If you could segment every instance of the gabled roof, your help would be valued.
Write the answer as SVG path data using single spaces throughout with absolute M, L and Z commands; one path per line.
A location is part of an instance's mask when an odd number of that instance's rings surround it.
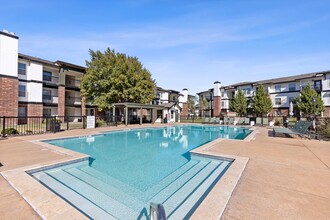
M 168 102 L 170 103 L 165 103 L 161 105 L 164 106 L 164 107 L 169 109 L 173 107 L 175 105 L 179 107 L 181 111 L 182 108 L 177 104 L 179 103 L 176 102 Z

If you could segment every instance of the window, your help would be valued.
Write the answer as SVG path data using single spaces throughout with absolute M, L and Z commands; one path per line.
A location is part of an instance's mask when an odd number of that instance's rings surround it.
M 52 73 L 47 71 L 43 71 L 43 81 L 52 81 Z
M 281 111 L 279 110 L 275 110 L 274 114 L 275 112 L 275 116 L 281 116 Z
M 242 90 L 245 95 L 250 95 L 251 93 L 251 89 L 249 88 L 245 89 Z
M 289 91 L 295 91 L 296 89 L 296 87 L 294 83 L 290 83 L 289 86 Z
M 19 97 L 26 97 L 26 86 L 24 85 L 19 85 L 19 92 L 18 90 L 19 94 Z
M 316 80 L 318 81 L 314 81 L 314 89 L 318 92 L 320 92 L 322 89 L 322 85 L 321 80 Z
M 19 106 L 18 109 L 18 116 L 20 117 L 24 117 L 28 114 L 26 114 L 27 110 L 26 112 L 26 106 Z
M 43 99 L 46 100 L 51 100 L 51 90 L 44 89 L 43 92 Z
M 275 105 L 281 105 L 281 98 L 275 98 Z
M 281 85 L 275 85 L 275 92 L 281 92 Z
M 293 104 L 295 104 L 295 99 L 294 101 L 295 97 L 289 97 L 289 105 L 292 101 Z
M 223 101 L 221 101 L 221 107 L 224 108 L 225 106 L 225 102 Z
M 22 75 L 26 75 L 26 64 L 22 63 L 18 63 L 18 74 Z
M 48 117 L 51 116 L 51 109 L 50 108 L 47 108 L 43 109 L 43 115 L 44 117 Z
M 221 97 L 224 97 L 224 91 L 221 91 Z

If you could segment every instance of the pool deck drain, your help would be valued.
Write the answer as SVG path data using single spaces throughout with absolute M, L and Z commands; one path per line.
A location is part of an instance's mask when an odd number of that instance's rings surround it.
M 206 154 L 221 155 L 225 157 L 250 157 L 244 172 L 240 173 L 241 177 L 234 185 L 238 184 L 227 201 L 219 201 L 216 188 L 215 186 L 210 193 L 191 217 L 199 220 L 202 215 L 205 219 L 217 219 L 221 213 L 223 219 L 327 219 L 330 215 L 330 153 L 329 142 L 323 142 L 300 139 L 280 138 L 275 138 L 268 135 L 269 130 L 265 128 L 257 128 L 258 133 L 249 141 L 238 141 L 222 140 L 207 148 L 199 148 Z M 62 133 L 12 138 L 0 142 L 0 160 L 4 165 L 0 170 L 5 177 L 20 182 L 28 188 L 20 192 L 33 196 L 40 207 L 54 210 L 42 216 L 50 219 L 56 216 L 64 215 L 68 217 L 81 213 L 75 210 L 53 208 L 48 205 L 52 202 L 61 203 L 52 196 L 45 200 L 42 195 L 35 194 L 30 190 L 36 187 L 29 185 L 29 181 L 24 181 L 25 177 L 15 179 L 15 175 L 21 170 L 30 178 L 23 170 L 36 167 L 51 163 L 63 162 L 69 159 L 75 159 L 67 153 L 60 153 L 56 149 L 44 150 L 45 146 L 40 146 L 33 140 L 57 138 L 67 136 L 75 136 L 95 134 L 112 128 L 102 128 L 104 129 L 76 130 Z M 13 196 L 11 200 L 1 199 L 0 204 L 0 219 L 13 218 L 38 218 L 24 201 L 0 178 L 2 187 L 0 192 L 1 198 Z M 21 204 L 23 208 L 19 210 L 9 209 L 10 205 L 15 208 L 15 204 Z M 219 203 L 228 203 L 224 211 L 219 208 Z M 209 215 L 210 211 L 217 214 Z M 231 167 L 225 174 L 229 174 Z M 125 129 L 125 127 L 119 127 L 118 129 Z M 135 127 L 129 125 L 130 129 Z M 218 206 L 213 205 L 215 201 Z M 224 190 L 219 187 L 219 191 Z M 142 126 L 134 126 L 139 128 Z

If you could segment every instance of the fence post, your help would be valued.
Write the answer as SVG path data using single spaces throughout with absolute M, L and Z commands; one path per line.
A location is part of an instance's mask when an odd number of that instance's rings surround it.
M 69 116 L 66 116 L 67 126 L 67 130 L 69 130 Z
M 54 116 L 53 119 L 53 124 L 52 122 L 53 126 L 53 132 L 56 133 L 56 129 L 57 123 L 56 116 Z
M 2 136 L 5 137 L 5 116 L 3 116 L 3 123 Z

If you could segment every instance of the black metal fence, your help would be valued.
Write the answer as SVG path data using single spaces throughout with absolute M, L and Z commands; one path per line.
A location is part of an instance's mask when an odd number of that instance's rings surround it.
M 86 128 L 86 116 L 41 116 L 43 117 L 35 116 L 23 116 L 25 117 L 17 116 L 2 116 L 0 119 L 0 129 L 2 137 L 10 136 L 27 135 L 49 133 L 53 133 L 65 130 L 78 129 Z

